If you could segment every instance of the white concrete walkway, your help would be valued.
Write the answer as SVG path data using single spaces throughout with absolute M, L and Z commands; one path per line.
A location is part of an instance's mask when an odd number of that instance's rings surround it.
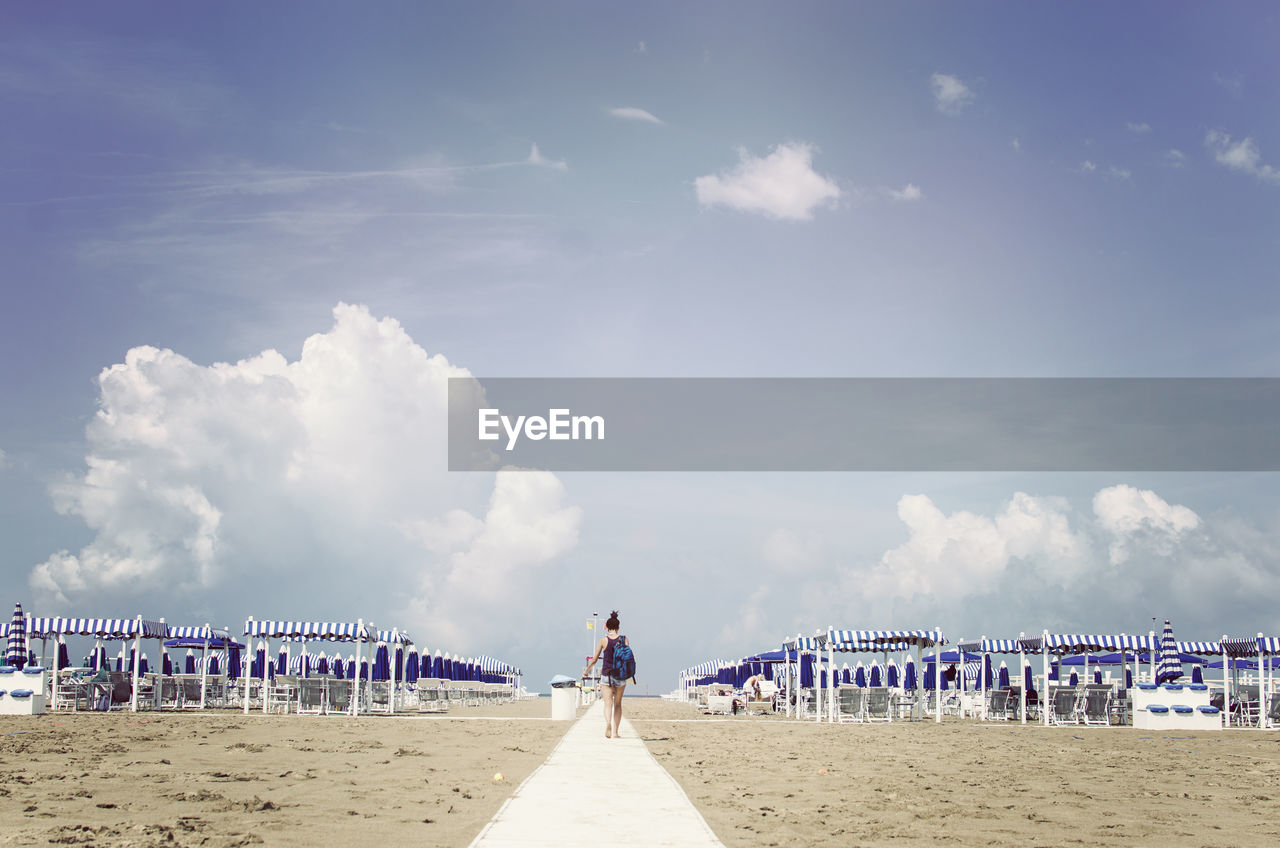
M 530 846 L 607 845 L 613 848 L 659 848 L 724 848 L 675 780 L 657 763 L 624 716 L 620 738 L 608 739 L 604 736 L 603 703 L 597 701 L 570 728 L 545 762 L 518 787 L 473 842 L 470 848 L 526 848 Z

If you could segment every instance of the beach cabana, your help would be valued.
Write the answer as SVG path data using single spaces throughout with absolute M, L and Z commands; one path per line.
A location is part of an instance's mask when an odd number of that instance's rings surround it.
M 988 720 L 988 693 L 992 687 L 991 654 L 1016 654 L 1020 652 L 1017 640 L 1009 639 L 989 639 L 985 636 L 976 641 L 961 641 L 956 644 L 957 651 L 966 656 L 966 668 L 969 661 L 967 658 L 971 656 L 980 664 L 981 673 L 976 676 L 978 680 L 978 690 L 982 699 L 982 720 Z M 1025 712 L 1025 702 L 1021 706 Z
M 946 645 L 946 641 L 940 628 L 933 630 L 846 630 L 829 627 L 826 633 L 816 636 L 819 654 L 825 649 L 829 665 L 834 665 L 835 651 L 845 652 L 888 653 L 908 652 L 913 648 L 919 653 L 923 648 Z M 836 687 L 828 687 L 828 721 L 836 721 Z M 935 721 L 941 722 L 941 698 L 935 703 Z M 939 673 L 935 665 L 935 676 Z M 821 707 L 818 712 L 821 721 Z
M 133 640 L 132 653 L 135 658 L 141 655 L 142 639 L 156 639 L 160 644 L 167 637 L 168 629 L 163 619 L 151 620 L 137 617 L 124 619 L 52 617 L 27 617 L 28 638 L 64 637 L 73 635 L 94 637 L 99 640 L 120 640 L 122 652 L 126 641 Z M 142 662 L 134 660 L 131 664 L 131 692 L 130 707 L 135 712 L 138 707 L 139 678 Z M 50 703 L 56 707 L 57 682 L 50 687 L 55 699 Z M 55 660 L 53 674 L 55 682 L 59 671 Z
M 355 659 L 358 664 L 363 647 L 377 642 L 377 632 L 371 623 L 367 624 L 361 619 L 354 623 L 346 622 L 318 622 L 247 619 L 243 633 L 247 639 L 277 639 L 302 642 L 319 641 L 355 643 Z M 348 678 L 352 680 L 352 691 L 348 710 L 351 715 L 358 715 L 360 711 L 360 680 L 348 673 Z M 262 691 L 262 710 L 267 712 L 270 684 L 266 662 L 260 670 Z M 249 713 L 250 676 L 246 675 L 244 682 L 244 713 Z

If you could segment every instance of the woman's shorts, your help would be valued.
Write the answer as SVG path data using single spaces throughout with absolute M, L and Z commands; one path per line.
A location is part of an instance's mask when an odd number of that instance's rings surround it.
M 601 684 L 608 686 L 619 687 L 623 686 L 628 682 L 627 679 L 620 678 L 610 675 L 605 675 L 601 677 Z

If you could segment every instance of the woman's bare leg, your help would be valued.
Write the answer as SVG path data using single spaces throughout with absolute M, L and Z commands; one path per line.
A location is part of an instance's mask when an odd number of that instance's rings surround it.
M 607 738 L 611 737 L 612 719 L 613 708 L 612 705 L 612 695 L 613 687 L 606 685 L 601 685 L 600 689 L 604 703 L 604 714 L 606 722 L 605 735 Z
M 618 737 L 622 715 L 622 701 L 625 684 L 615 687 L 611 687 L 613 700 L 612 709 L 610 713 L 607 706 L 606 716 L 612 716 L 612 728 L 614 737 Z

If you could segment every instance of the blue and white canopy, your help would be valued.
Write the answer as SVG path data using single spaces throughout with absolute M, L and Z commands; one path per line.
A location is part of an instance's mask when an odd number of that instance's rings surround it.
M 789 651 L 816 651 L 825 646 L 825 642 L 816 636 L 808 637 L 799 635 L 783 643 L 783 649 Z
M 825 636 L 816 637 L 824 645 L 830 643 L 835 650 L 852 651 L 899 651 L 916 646 L 928 647 L 938 644 L 948 644 L 940 630 L 844 630 L 829 628 Z
M 404 631 L 397 629 L 377 630 L 377 641 L 392 644 L 410 645 L 414 644 L 412 638 Z
M 167 638 L 198 641 L 230 640 L 230 632 L 224 629 L 214 628 L 207 625 L 197 626 L 169 626 Z
M 1231 657 L 1255 657 L 1260 653 L 1268 656 L 1280 653 L 1280 637 L 1255 636 L 1243 638 L 1230 638 L 1222 640 L 1218 643 L 1219 649 L 1216 653 L 1224 653 Z
M 367 626 L 361 628 L 357 623 L 341 622 L 315 622 L 262 620 L 248 619 L 245 624 L 244 635 L 252 637 L 280 638 L 298 640 L 319 640 L 352 642 L 356 641 L 367 642 L 376 640 L 378 635 Z
M 149 639 L 163 639 L 168 637 L 168 626 L 162 622 L 138 618 L 121 619 L 99 618 L 28 617 L 29 635 L 37 638 L 56 635 L 74 635 L 93 636 L 104 639 L 131 639 L 139 636 Z
M 960 651 L 976 653 L 1019 653 L 1019 647 L 1018 640 L 1012 639 L 983 639 L 976 641 L 967 641 L 958 643 L 957 647 Z

